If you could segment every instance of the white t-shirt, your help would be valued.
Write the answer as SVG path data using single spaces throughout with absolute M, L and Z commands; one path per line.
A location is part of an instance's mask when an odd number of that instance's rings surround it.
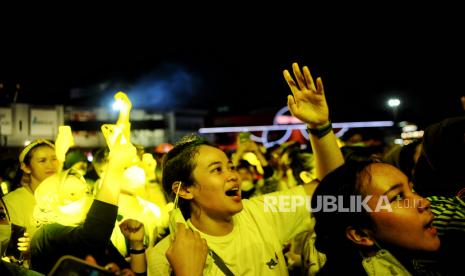
M 310 228 L 312 219 L 306 204 L 299 204 L 293 209 L 292 202 L 304 202 L 309 201 L 302 186 L 298 186 L 292 189 L 243 200 L 244 209 L 233 217 L 234 227 L 230 234 L 223 236 L 210 236 L 199 231 L 188 221 L 189 226 L 193 229 L 198 231 L 202 237 L 206 239 L 209 248 L 218 254 L 234 275 L 289 275 L 282 251 L 283 244 L 299 233 Z M 170 243 L 170 235 L 161 241 L 154 247 L 147 251 L 148 275 L 170 275 L 171 269 L 165 255 Z M 224 275 L 209 255 L 204 270 L 204 275 Z M 280 206 L 281 212 L 271 212 L 278 211 Z M 301 199 L 292 199 L 298 197 Z
M 4 201 L 9 214 L 11 223 L 21 226 L 26 227 L 26 231 L 32 236 L 38 228 L 38 222 L 34 219 L 33 214 L 36 203 L 35 199 L 34 194 L 24 187 L 21 187 L 3 196 Z

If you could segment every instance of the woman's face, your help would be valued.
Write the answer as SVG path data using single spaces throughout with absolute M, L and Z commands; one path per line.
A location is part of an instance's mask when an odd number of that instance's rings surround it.
M 371 181 L 366 181 L 363 185 L 364 194 L 373 196 L 368 203 L 369 207 L 375 211 L 369 213 L 372 219 L 374 226 L 373 233 L 375 240 L 411 250 L 434 251 L 438 249 L 440 245 L 440 241 L 438 237 L 436 228 L 432 227 L 433 215 L 430 208 L 430 202 L 426 199 L 413 192 L 406 175 L 396 168 L 390 165 L 381 163 L 370 164 L 368 168 L 371 177 Z M 392 211 L 383 209 L 377 212 L 375 210 L 381 196 L 385 196 L 389 202 Z
M 59 163 L 53 148 L 47 145 L 41 145 L 31 150 L 31 156 L 29 165 L 26 165 L 23 169 L 26 173 L 31 174 L 31 180 L 36 181 L 39 183 L 43 181 L 46 178 L 56 173 L 58 169 Z
M 193 204 L 208 216 L 212 218 L 225 219 L 241 211 L 243 207 L 241 200 L 241 193 L 239 177 L 231 162 L 223 151 L 214 147 L 203 145 L 199 147 L 199 151 L 196 155 L 195 166 L 193 173 L 194 181 L 194 185 L 189 188 L 193 195 Z

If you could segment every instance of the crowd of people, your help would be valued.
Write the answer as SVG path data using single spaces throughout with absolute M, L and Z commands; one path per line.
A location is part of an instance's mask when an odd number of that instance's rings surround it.
M 4 165 L 17 169 L 16 173 L 0 176 L 12 185 L 0 200 L 1 275 L 47 275 L 62 256 L 71 255 L 103 267 L 116 275 L 313 275 L 462 275 L 460 250 L 465 244 L 465 174 L 460 172 L 465 166 L 465 116 L 450 118 L 432 124 L 426 128 L 423 137 L 400 147 L 358 140 L 357 144 L 339 139 L 334 134 L 322 79 L 314 79 L 307 67 L 293 63 L 291 72 L 284 69 L 284 78 L 290 89 L 287 104 L 292 115 L 306 124 L 309 137 L 308 146 L 292 141 L 267 149 L 242 134 L 234 152 L 224 151 L 197 134 L 187 135 L 162 152 L 155 154 L 131 143 L 130 126 L 131 101 L 124 93 L 118 92 L 114 97 L 122 103 L 118 120 L 115 124 L 101 126 L 108 146 L 94 150 L 94 159 L 90 164 L 81 150 L 73 146 L 72 131 L 68 128 L 61 128 L 55 140 L 37 139 L 22 149 L 14 163 Z M 13 229 L 22 229 L 21 236 L 13 235 Z M 6 167 L 1 172 L 11 172 Z

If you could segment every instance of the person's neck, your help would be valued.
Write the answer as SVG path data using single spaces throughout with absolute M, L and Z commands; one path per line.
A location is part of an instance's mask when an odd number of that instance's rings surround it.
M 233 230 L 234 226 L 232 216 L 227 217 L 229 218 L 220 219 L 216 218 L 212 218 L 206 215 L 205 212 L 192 212 L 190 220 L 195 227 L 202 232 L 209 235 L 214 236 L 223 236 L 229 234 Z
M 32 177 L 31 176 L 31 180 L 29 184 L 28 185 L 29 190 L 34 194 L 35 191 L 38 186 L 39 186 L 40 183 L 41 182 L 36 179 Z

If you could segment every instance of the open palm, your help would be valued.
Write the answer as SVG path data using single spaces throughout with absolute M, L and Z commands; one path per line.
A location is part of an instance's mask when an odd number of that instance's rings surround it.
M 305 65 L 303 68 L 303 75 L 297 63 L 293 63 L 292 67 L 296 82 L 287 69 L 282 73 L 291 90 L 292 95 L 288 95 L 288 106 L 292 115 L 306 123 L 311 127 L 315 127 L 327 123 L 329 119 L 329 113 L 327 103 L 325 97 L 323 84 L 321 78 L 318 78 L 315 84 L 309 70 Z

